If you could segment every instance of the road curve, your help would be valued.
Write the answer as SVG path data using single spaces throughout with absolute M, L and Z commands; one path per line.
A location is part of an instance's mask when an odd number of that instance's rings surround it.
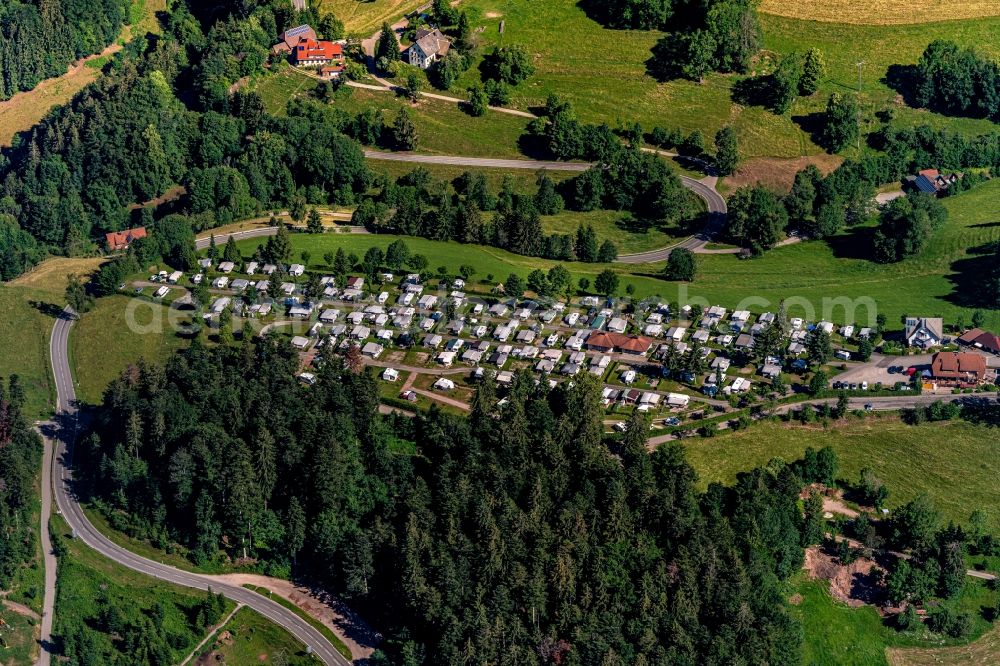
M 725 199 L 713 188 L 701 181 L 683 175 L 679 176 L 683 186 L 704 200 L 708 209 L 708 220 L 705 228 L 702 232 L 674 245 L 641 253 L 622 255 L 615 260 L 619 263 L 636 264 L 665 261 L 673 249 L 681 247 L 697 252 L 701 251 L 716 233 L 721 229 L 728 211 Z M 524 159 L 503 159 L 414 154 L 409 152 L 390 152 L 365 150 L 365 157 L 369 159 L 427 164 L 489 168 L 499 168 L 582 172 L 590 168 L 593 163 L 575 162 L 544 161 Z
M 250 607 L 276 624 L 284 628 L 314 652 L 323 662 L 331 666 L 347 666 L 352 663 L 340 654 L 324 636 L 298 615 L 281 605 L 248 589 L 219 582 L 212 577 L 185 571 L 141 557 L 110 541 L 91 524 L 70 487 L 71 479 L 72 442 L 75 438 L 77 416 L 75 390 L 68 360 L 68 337 L 75 320 L 75 313 L 68 306 L 56 321 L 50 343 L 50 355 L 57 392 L 57 419 L 60 424 L 53 463 L 53 491 L 58 509 L 78 539 L 104 556 L 121 565 L 161 580 L 187 587 L 204 590 L 211 588 L 232 600 Z
M 640 253 L 620 255 L 614 262 L 626 264 L 640 264 L 666 261 L 673 249 L 684 248 L 696 253 L 712 252 L 704 248 L 721 229 L 728 211 L 726 201 L 714 188 L 701 181 L 681 175 L 680 180 L 682 185 L 705 201 L 708 211 L 706 226 L 701 232 L 673 245 Z M 590 168 L 593 163 L 548 161 L 521 159 L 502 159 L 416 154 L 408 152 L 389 152 L 366 150 L 364 154 L 367 159 L 424 164 L 430 164 L 484 168 L 566 171 L 581 172 Z M 216 235 L 216 245 L 224 245 L 229 239 L 240 240 L 276 235 L 277 227 L 262 227 L 246 230 Z M 202 236 L 195 241 L 196 249 L 201 250 L 209 247 L 211 236 Z M 348 227 L 349 233 L 368 233 L 363 227 Z M 331 213 L 325 215 L 350 220 L 350 215 L 343 213 Z M 720 252 L 731 253 L 739 251 L 726 249 Z

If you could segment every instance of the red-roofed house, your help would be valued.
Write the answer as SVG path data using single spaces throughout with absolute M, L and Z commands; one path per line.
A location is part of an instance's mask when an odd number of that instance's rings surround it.
M 587 338 L 586 345 L 588 349 L 601 352 L 617 351 L 623 353 L 638 355 L 646 355 L 653 343 L 653 339 L 643 336 L 626 335 L 612 332 L 596 331 Z
M 975 328 L 968 331 L 958 338 L 959 344 L 974 347 L 995 354 L 1000 354 L 1000 336 L 990 332 L 984 331 L 978 328 Z
M 289 29 L 279 35 L 279 43 L 272 47 L 273 53 L 279 53 L 290 54 L 300 41 L 308 39 L 317 41 L 318 37 L 314 29 L 308 25 L 301 25 L 296 27 Z
M 934 355 L 931 366 L 931 373 L 934 380 L 947 383 L 962 384 L 977 384 L 986 380 L 987 366 L 985 357 L 978 353 L 962 352 L 940 352 Z
M 110 251 L 117 251 L 126 250 L 134 240 L 147 237 L 147 233 L 145 227 L 140 227 L 118 232 L 113 232 L 106 234 L 107 245 Z
M 319 41 L 311 39 L 301 39 L 292 51 L 292 59 L 294 64 L 299 67 L 310 66 L 320 66 L 334 64 L 342 64 L 344 60 L 343 48 L 341 44 L 329 41 Z

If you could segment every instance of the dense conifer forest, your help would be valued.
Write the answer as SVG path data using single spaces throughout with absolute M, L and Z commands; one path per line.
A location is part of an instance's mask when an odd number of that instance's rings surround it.
M 129 0 L 6 0 L 0 7 L 0 100 L 7 99 L 17 92 L 30 90 L 43 80 L 64 74 L 68 65 L 77 59 L 100 52 L 117 38 L 122 27 L 128 20 Z
M 731 489 L 713 485 L 703 494 L 695 490 L 696 476 L 678 444 L 647 453 L 643 417 L 637 414 L 624 441 L 611 447 L 604 441 L 599 383 L 591 377 L 552 389 L 520 376 L 502 407 L 490 380 L 480 387 L 468 419 L 435 412 L 410 420 L 379 416 L 377 381 L 371 372 L 354 372 L 338 359 L 325 362 L 313 387 L 295 382 L 296 356 L 277 338 L 210 350 L 197 344 L 173 357 L 164 368 L 141 364 L 109 386 L 96 430 L 81 446 L 92 488 L 118 527 L 167 547 L 179 542 L 202 564 L 221 556 L 255 559 L 266 572 L 310 578 L 343 595 L 388 635 L 376 663 L 434 664 L 478 662 L 510 664 L 798 663 L 801 630 L 787 613 L 780 583 L 802 565 L 803 518 L 796 504 L 802 482 L 790 465 L 748 472 Z

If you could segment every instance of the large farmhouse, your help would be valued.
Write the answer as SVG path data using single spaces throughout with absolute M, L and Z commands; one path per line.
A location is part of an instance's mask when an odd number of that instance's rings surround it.
M 407 51 L 408 64 L 427 70 L 437 61 L 444 57 L 450 49 L 451 43 L 438 29 L 426 30 L 417 30 L 415 41 Z
M 931 377 L 936 381 L 948 384 L 969 385 L 978 384 L 986 380 L 987 373 L 987 366 L 985 357 L 981 354 L 968 352 L 940 352 L 934 355 L 931 366 Z
M 118 251 L 127 250 L 134 240 L 147 237 L 147 230 L 143 227 L 136 228 L 118 232 L 113 232 L 106 234 L 106 239 L 109 251 Z

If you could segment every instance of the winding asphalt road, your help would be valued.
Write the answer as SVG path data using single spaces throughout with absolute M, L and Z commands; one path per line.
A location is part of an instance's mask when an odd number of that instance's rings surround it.
M 123 566 L 164 581 L 201 590 L 210 589 L 220 592 L 233 601 L 249 606 L 276 624 L 284 628 L 309 648 L 325 663 L 331 666 L 347 666 L 352 663 L 340 654 L 324 636 L 298 615 L 278 603 L 247 589 L 219 582 L 209 576 L 188 572 L 141 557 L 110 541 L 94 527 L 84 513 L 71 488 L 72 472 L 72 444 L 76 434 L 77 411 L 75 390 L 68 359 L 68 343 L 69 333 L 75 321 L 75 313 L 68 306 L 56 321 L 50 343 L 50 355 L 57 391 L 57 420 L 59 427 L 52 470 L 53 490 L 58 510 L 73 531 L 75 537 L 104 556 Z
M 726 201 L 713 187 L 705 182 L 681 175 L 680 179 L 683 186 L 705 201 L 708 211 L 708 217 L 705 228 L 701 232 L 673 245 L 640 253 L 621 255 L 614 261 L 625 264 L 639 264 L 666 261 L 673 249 L 684 248 L 696 253 L 706 252 L 705 247 L 721 229 L 728 211 Z M 594 164 L 583 162 L 567 162 L 521 159 L 502 159 L 418 154 L 407 152 L 390 152 L 365 150 L 364 154 L 367 159 L 413 163 L 485 168 L 584 172 Z M 276 235 L 277 227 L 261 227 L 253 229 L 216 235 L 216 245 L 224 245 L 229 239 L 240 240 Z M 211 235 L 196 239 L 196 249 L 201 250 L 209 247 Z M 350 220 L 350 214 L 326 212 L 324 216 L 344 221 Z M 352 226 L 347 229 L 351 233 L 368 233 L 364 227 Z M 724 250 L 724 252 L 735 252 L 738 250 Z

